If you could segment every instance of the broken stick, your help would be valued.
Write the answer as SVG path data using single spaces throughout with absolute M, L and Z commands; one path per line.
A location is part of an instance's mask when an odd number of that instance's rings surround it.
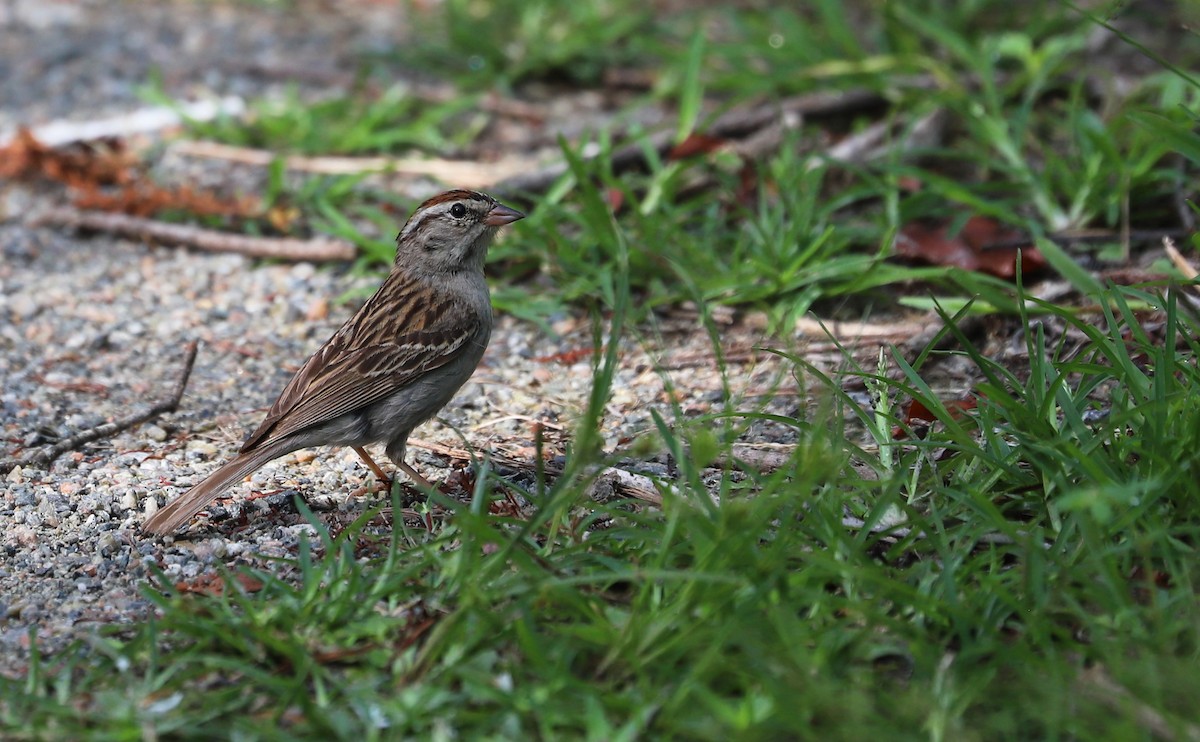
M 47 212 L 37 220 L 38 224 L 59 226 L 110 233 L 137 239 L 190 247 L 211 252 L 232 252 L 250 257 L 315 262 L 353 260 L 358 250 L 348 242 L 326 238 L 304 239 L 258 237 L 202 228 L 190 225 L 170 223 L 122 214 L 61 208 Z
M 23 456 L 0 459 L 0 475 L 7 474 L 16 468 L 25 466 L 48 467 L 50 463 L 63 454 L 95 441 L 110 437 L 162 415 L 176 410 L 185 390 L 193 368 L 197 351 L 197 341 L 192 341 L 185 347 L 185 357 L 182 372 L 170 396 L 146 409 L 116 421 L 99 425 L 66 438 L 51 446 L 48 446 Z
M 662 498 L 653 479 L 648 476 L 613 467 L 604 467 L 595 472 L 595 477 L 588 488 L 588 497 L 598 500 L 609 499 L 610 495 L 605 490 L 655 505 L 662 505 Z M 468 451 L 430 442 L 410 439 L 409 446 L 426 450 L 452 459 L 468 461 L 474 459 Z M 492 452 L 483 457 L 493 463 L 528 472 L 536 471 L 536 462 L 516 458 L 499 452 Z M 542 472 L 546 477 L 556 478 L 564 472 L 562 468 L 549 462 L 543 462 Z M 664 487 L 673 491 L 674 486 L 666 483 Z

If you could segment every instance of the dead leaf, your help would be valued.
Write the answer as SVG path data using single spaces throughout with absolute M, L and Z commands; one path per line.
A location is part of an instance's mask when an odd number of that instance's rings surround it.
M 0 148 L 0 177 L 14 179 L 44 178 L 77 187 L 122 184 L 130 181 L 130 168 L 133 162 L 120 139 L 85 143 L 76 143 L 57 148 L 51 148 L 39 142 L 27 128 L 20 128 L 12 141 Z
M 937 420 L 936 415 L 918 399 L 913 399 L 906 410 L 901 424 L 893 428 L 892 437 L 897 440 L 906 439 L 908 431 L 918 427 L 927 427 Z M 943 405 L 954 420 L 962 419 L 967 411 L 975 409 L 977 405 L 976 399 L 968 397 L 961 399 L 943 401 Z
M 701 133 L 694 132 L 670 149 L 667 154 L 667 160 L 679 160 L 713 152 L 720 148 L 726 143 L 725 139 Z
M 214 597 L 224 595 L 229 583 L 216 572 L 209 572 L 189 581 L 183 581 L 176 583 L 175 587 L 179 592 L 205 595 Z M 246 592 L 256 592 L 262 589 L 264 585 L 262 581 L 243 573 L 234 573 L 233 580 Z
M 621 210 L 624 204 L 625 197 L 623 192 L 619 189 L 612 187 L 605 189 L 605 199 L 612 213 L 616 214 Z
M 178 211 L 193 215 L 244 218 L 255 216 L 260 208 L 255 198 L 224 198 L 208 191 L 200 191 L 187 186 L 165 187 L 156 184 L 147 176 L 120 139 L 75 143 L 53 148 L 40 143 L 28 129 L 21 128 L 11 142 L 0 148 L 0 178 L 20 179 L 43 178 L 61 183 L 78 191 L 75 201 L 77 207 L 148 217 L 167 211 Z
M 288 206 L 276 205 L 269 209 L 266 214 L 267 221 L 281 234 L 290 234 L 294 226 L 301 219 L 302 215 L 301 210 L 293 206 Z
M 116 192 L 102 191 L 93 186 L 85 187 L 75 201 L 77 207 L 125 214 L 142 217 L 150 217 L 169 211 L 176 211 L 199 216 L 222 216 L 236 218 L 245 218 L 255 215 L 258 210 L 257 200 L 251 197 L 235 198 L 223 198 L 209 191 L 198 191 L 188 186 L 163 187 L 147 180 L 125 184 Z
M 913 222 L 901 228 L 895 240 L 895 251 L 898 256 L 935 265 L 950 266 L 989 274 L 1004 279 L 1014 279 L 1019 254 L 1022 271 L 1026 275 L 1042 271 L 1047 265 L 1045 258 L 1023 233 L 1003 225 L 990 217 L 971 216 L 956 234 L 949 234 L 949 224 L 935 226 L 920 222 Z
M 760 197 L 760 185 L 763 181 L 760 177 L 757 164 L 751 160 L 746 160 L 738 173 L 738 184 L 734 196 L 736 202 L 745 209 L 753 210 Z
M 580 348 L 550 355 L 535 357 L 534 360 L 540 363 L 558 363 L 562 365 L 572 365 L 580 361 L 590 357 L 597 351 L 591 347 Z

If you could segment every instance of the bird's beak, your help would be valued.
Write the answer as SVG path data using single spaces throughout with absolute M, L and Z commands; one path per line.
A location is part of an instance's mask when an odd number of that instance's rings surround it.
M 483 220 L 484 225 L 491 227 L 498 227 L 503 226 L 524 218 L 525 214 L 502 204 L 497 203 L 492 207 Z

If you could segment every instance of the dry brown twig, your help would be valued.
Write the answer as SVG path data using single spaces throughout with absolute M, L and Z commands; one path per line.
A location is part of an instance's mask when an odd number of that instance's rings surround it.
M 729 468 L 736 468 L 744 471 L 751 470 L 761 473 L 770 473 L 786 466 L 795 452 L 796 446 L 792 444 L 749 444 L 735 443 L 728 455 L 718 456 L 717 465 Z
M 774 126 L 790 127 L 798 125 L 801 118 L 807 115 L 825 115 L 851 111 L 882 102 L 882 97 L 874 91 L 857 90 L 841 92 L 825 91 L 791 97 L 784 100 L 746 108 L 735 109 L 720 116 L 704 132 L 705 136 L 721 139 L 749 139 L 757 133 Z M 675 131 L 664 131 L 648 136 L 645 142 L 634 142 L 615 149 L 610 155 L 610 166 L 614 175 L 645 166 L 647 146 L 663 156 L 675 145 Z M 557 162 L 541 169 L 510 177 L 495 184 L 494 189 L 499 196 L 511 198 L 542 192 L 555 183 L 568 169 L 566 162 Z M 759 149 L 774 140 L 775 136 L 764 136 L 754 148 Z
M 1184 257 L 1176 247 L 1173 240 L 1169 237 L 1164 236 L 1162 239 L 1164 249 L 1170 259 L 1176 268 L 1189 280 L 1194 280 L 1200 273 L 1194 265 Z
M 1145 702 L 1109 676 L 1103 666 L 1096 665 L 1081 672 L 1077 677 L 1075 685 L 1081 691 L 1113 711 L 1132 715 L 1138 723 L 1160 739 L 1173 741 L 1182 739 L 1194 742 L 1200 742 L 1200 726 L 1178 719 L 1170 719 L 1156 709 Z
M 435 158 L 421 159 L 412 158 L 370 157 L 310 156 L 290 155 L 283 157 L 284 167 L 289 170 L 330 175 L 370 173 L 392 174 L 430 177 L 445 183 L 467 188 L 484 188 L 500 180 L 515 176 L 536 166 L 533 161 L 522 158 L 507 158 L 491 162 L 481 162 Z M 281 156 L 270 151 L 227 145 L 214 142 L 182 140 L 173 143 L 170 147 L 174 154 L 222 160 L 255 166 L 265 167 Z
M 105 423 L 83 431 L 62 440 L 55 444 L 20 457 L 13 457 L 0 460 L 0 474 L 6 474 L 18 467 L 34 466 L 39 467 L 47 467 L 59 456 L 89 443 L 109 437 L 142 424 L 159 416 L 176 410 L 184 393 L 194 365 L 198 343 L 192 340 L 185 348 L 185 356 L 182 370 L 179 378 L 169 397 L 139 412 L 109 423 Z
M 351 244 L 337 239 L 319 238 L 306 240 L 291 238 L 272 238 L 235 234 L 188 225 L 170 223 L 116 213 L 82 211 L 69 208 L 57 208 L 42 214 L 36 222 L 40 225 L 51 225 L 110 233 L 137 239 L 175 245 L 180 245 L 213 252 L 232 252 L 250 257 L 313 262 L 351 260 L 357 256 L 357 249 Z
M 109 138 L 126 138 L 154 133 L 177 126 L 185 120 L 208 121 L 221 116 L 237 117 L 246 111 L 245 101 L 235 95 L 222 98 L 183 103 L 173 107 L 159 106 L 143 107 L 107 118 L 82 121 L 68 120 L 57 120 L 32 128 L 29 133 L 40 143 L 51 148 L 79 142 L 89 142 Z M 21 134 L 17 131 L 0 132 L 0 142 L 7 143 Z
M 796 322 L 794 333 L 796 337 L 803 337 L 829 339 L 844 344 L 874 343 L 900 340 L 911 336 L 929 326 L 926 318 L 884 323 L 874 323 L 855 321 L 843 321 L 806 317 L 802 317 Z
M 900 132 L 904 136 L 896 136 L 896 125 L 890 121 L 878 122 L 855 134 L 848 136 L 829 148 L 825 156 L 829 160 L 847 163 L 863 163 L 894 152 L 905 154 L 921 148 L 929 147 L 941 142 L 946 115 L 943 109 L 936 109 Z M 819 162 L 814 160 L 807 165 L 811 169 L 819 166 Z
M 588 497 L 599 500 L 609 499 L 604 490 L 610 489 L 620 496 L 630 497 L 655 505 L 662 505 L 662 498 L 655 483 L 650 477 L 615 467 L 604 467 L 598 471 L 588 490 Z M 414 439 L 410 439 L 407 445 L 425 450 L 454 460 L 471 461 L 474 457 L 468 451 L 431 442 Z M 485 456 L 490 462 L 527 472 L 537 472 L 536 462 L 515 458 L 499 452 L 490 452 Z M 553 480 L 562 474 L 563 469 L 549 462 L 543 462 L 542 473 Z

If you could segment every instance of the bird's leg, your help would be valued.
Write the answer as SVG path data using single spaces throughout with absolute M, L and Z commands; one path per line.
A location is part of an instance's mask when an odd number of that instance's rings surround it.
M 354 445 L 353 449 L 359 456 L 385 487 L 385 489 L 390 491 L 392 483 L 392 478 L 383 472 L 381 468 L 363 447 Z
M 391 490 L 392 478 L 385 474 L 379 466 L 362 446 L 354 446 L 353 449 L 386 487 Z M 401 459 L 394 462 L 396 466 L 420 486 L 429 489 L 435 489 L 432 484 L 412 467 Z
M 398 468 L 408 475 L 411 479 L 419 485 L 430 490 L 436 489 L 432 484 L 412 467 L 402 460 L 398 462 L 395 462 Z

